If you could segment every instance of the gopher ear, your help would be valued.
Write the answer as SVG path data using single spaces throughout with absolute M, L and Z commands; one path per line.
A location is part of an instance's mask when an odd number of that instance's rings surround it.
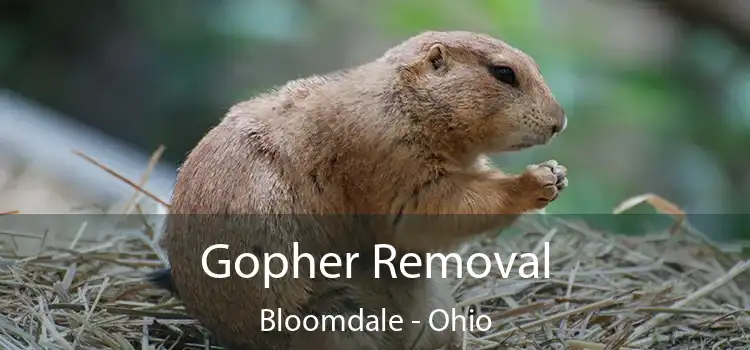
M 429 67 L 435 70 L 439 69 L 445 66 L 447 59 L 446 55 L 447 53 L 446 47 L 443 44 L 437 43 L 431 46 L 425 58 L 425 64 Z

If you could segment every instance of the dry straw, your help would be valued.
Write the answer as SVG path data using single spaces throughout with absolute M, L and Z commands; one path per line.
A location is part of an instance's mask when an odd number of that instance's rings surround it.
M 654 195 L 643 195 L 624 202 L 617 213 L 644 202 L 677 219 L 674 229 L 639 237 L 626 237 L 596 231 L 579 222 L 547 218 L 522 221 L 525 234 L 476 241 L 461 247 L 460 254 L 484 253 L 541 252 L 545 241 L 550 241 L 550 279 L 528 280 L 513 274 L 507 278 L 492 276 L 479 280 L 464 277 L 455 280 L 454 293 L 461 306 L 475 308 L 493 320 L 490 331 L 464 334 L 461 349 L 750 349 L 749 276 L 750 261 L 743 261 L 734 254 L 721 251 L 689 226 L 678 207 Z M 15 256 L 11 250 L 2 252 L 0 263 L 0 349 L 197 349 L 220 348 L 207 342 L 204 330 L 186 315 L 179 301 L 144 282 L 144 274 L 164 264 L 154 247 L 155 233 L 149 230 L 137 236 L 115 232 L 109 238 L 87 243 L 81 238 L 83 229 L 66 248 L 47 247 L 37 256 Z M 142 183 L 126 182 L 147 197 L 154 196 L 141 190 Z M 115 172 L 89 158 L 93 163 L 117 176 Z M 38 233 L 12 233 L 31 237 Z

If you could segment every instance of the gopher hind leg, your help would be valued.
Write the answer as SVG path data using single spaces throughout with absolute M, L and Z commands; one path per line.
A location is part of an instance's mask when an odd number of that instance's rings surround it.
M 368 315 L 374 315 L 380 319 L 381 312 L 384 308 L 388 317 L 399 314 L 391 301 L 385 288 L 375 288 L 369 283 L 364 284 L 351 281 L 330 281 L 325 282 L 316 298 L 305 307 L 304 315 L 328 316 L 342 316 L 345 320 L 354 315 L 359 315 L 361 311 L 365 318 L 362 322 L 366 324 Z M 323 349 L 330 350 L 408 350 L 399 332 L 388 330 L 382 331 L 348 330 L 348 322 L 344 321 L 347 330 L 341 331 L 340 323 L 336 323 L 337 330 L 332 332 L 329 327 L 322 331 L 319 326 L 317 331 L 308 331 L 302 330 L 291 332 L 290 337 L 289 350 Z M 331 326 L 332 322 L 327 322 L 327 327 Z
M 381 319 L 381 310 L 386 309 L 386 326 L 391 315 L 399 315 L 404 321 L 396 326 L 401 330 L 386 329 L 377 332 L 365 331 L 339 331 L 333 332 L 329 329 L 310 332 L 302 330 L 291 332 L 289 350 L 323 349 L 330 350 L 425 350 L 452 349 L 458 344 L 460 332 L 454 330 L 450 324 L 441 332 L 433 327 L 443 328 L 450 320 L 451 312 L 457 307 L 447 280 L 436 277 L 430 279 L 426 278 L 410 279 L 360 279 L 329 281 L 325 283 L 315 300 L 308 304 L 303 314 L 310 315 L 341 315 L 346 319 L 361 312 L 365 315 L 374 315 Z
M 449 324 L 451 312 L 455 309 L 459 313 L 448 281 L 433 275 L 435 278 L 422 278 L 410 280 L 401 280 L 389 285 L 390 294 L 400 296 L 394 299 L 397 303 L 397 308 L 401 309 L 404 320 L 405 328 L 402 333 L 407 344 L 405 348 L 409 349 L 415 343 L 414 350 L 454 349 L 459 343 L 460 333 L 457 326 L 457 331 Z M 436 330 L 444 328 L 447 323 L 448 327 L 444 330 Z M 415 324 L 411 321 L 420 321 Z M 429 323 L 432 318 L 432 325 Z

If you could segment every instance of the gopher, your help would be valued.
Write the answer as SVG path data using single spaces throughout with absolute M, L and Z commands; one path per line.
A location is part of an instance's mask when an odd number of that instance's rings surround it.
M 508 227 L 520 214 L 549 205 L 567 185 L 566 169 L 553 160 L 529 166 L 519 175 L 506 174 L 490 165 L 488 155 L 546 144 L 566 128 L 567 116 L 544 80 L 534 60 L 519 49 L 489 35 L 463 31 L 430 31 L 411 37 L 370 62 L 357 67 L 296 80 L 233 106 L 217 126 L 208 132 L 187 157 L 179 170 L 162 244 L 171 267 L 153 274 L 151 279 L 180 297 L 188 312 L 230 349 L 275 349 L 384 350 L 433 349 L 455 345 L 458 332 L 425 328 L 427 317 L 435 309 L 454 310 L 455 301 L 445 280 L 438 278 L 373 277 L 373 246 L 388 243 L 401 255 L 448 251 L 469 238 Z M 219 259 L 232 261 L 244 252 L 257 255 L 279 253 L 291 258 L 293 241 L 318 261 L 324 254 L 360 253 L 350 277 L 332 278 L 310 275 L 312 266 L 302 262 L 297 278 L 290 272 L 265 286 L 261 277 L 211 278 L 203 269 L 201 255 L 210 246 L 220 243 L 229 247 L 212 251 L 208 264 L 212 271 L 221 271 Z M 383 311 L 403 317 L 402 330 L 346 331 L 262 331 L 262 309 L 278 310 L 282 316 L 379 314 Z M 282 266 L 276 261 L 260 268 L 279 272 Z M 253 270 L 252 262 L 244 258 L 243 271 Z

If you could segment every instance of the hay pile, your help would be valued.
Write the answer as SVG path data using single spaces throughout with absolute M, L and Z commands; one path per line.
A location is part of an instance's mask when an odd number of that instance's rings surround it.
M 523 222 L 525 234 L 500 239 L 487 239 L 464 246 L 460 254 L 485 253 L 535 252 L 542 256 L 543 242 L 550 241 L 551 279 L 523 280 L 515 274 L 504 280 L 498 276 L 477 280 L 464 278 L 455 282 L 455 295 L 462 306 L 473 306 L 493 319 L 492 330 L 464 335 L 465 349 L 489 349 L 500 348 L 523 349 L 717 349 L 750 348 L 750 320 L 748 314 L 750 278 L 744 272 L 750 264 L 718 251 L 688 233 L 654 235 L 637 238 L 617 236 L 595 232 L 582 224 L 552 218 Z M 0 276 L 0 349 L 208 349 L 202 329 L 185 316 L 179 301 L 143 282 L 143 274 L 163 265 L 149 241 L 155 236 L 147 232 L 140 236 L 114 234 L 109 240 L 87 244 L 80 240 L 69 249 L 48 249 L 36 257 L 18 257 L 2 253 Z

